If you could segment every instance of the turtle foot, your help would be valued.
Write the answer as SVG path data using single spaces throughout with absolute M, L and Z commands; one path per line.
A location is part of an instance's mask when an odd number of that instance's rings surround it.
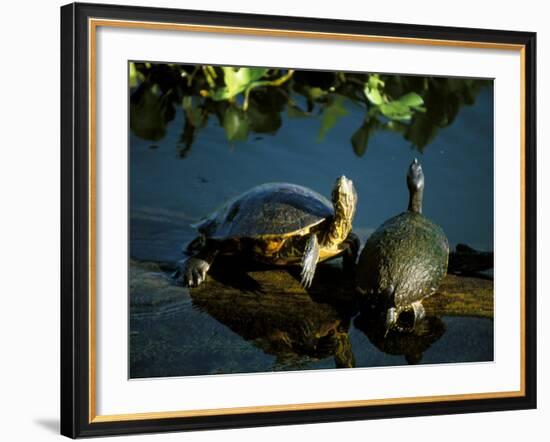
M 394 324 L 396 330 L 402 333 L 411 333 L 415 331 L 418 325 L 423 319 L 425 316 L 425 310 L 423 305 L 420 300 L 413 303 L 398 315 Z
M 304 289 L 307 289 L 311 287 L 313 279 L 315 272 L 315 268 L 312 269 L 310 268 L 303 267 L 301 273 L 301 284 Z
M 360 249 L 360 241 L 358 236 L 353 233 L 349 233 L 348 237 L 344 243 L 345 249 L 343 256 L 343 270 L 348 274 L 352 275 L 355 273 L 358 254 Z
M 316 235 L 312 234 L 307 241 L 302 261 L 301 282 L 302 286 L 306 289 L 310 288 L 312 283 L 320 253 L 320 249 L 318 241 Z
M 416 301 L 418 302 L 414 302 L 411 306 L 413 310 L 414 314 L 414 327 L 416 328 L 417 324 L 424 318 L 426 313 L 423 305 L 421 301 Z
M 206 261 L 197 257 L 191 257 L 184 263 L 183 282 L 185 286 L 192 287 L 197 287 L 206 279 L 206 274 L 210 268 L 210 264 Z
M 396 326 L 398 317 L 396 309 L 394 307 L 390 308 L 386 311 L 386 326 L 385 337 L 388 337 L 387 336 L 392 329 Z

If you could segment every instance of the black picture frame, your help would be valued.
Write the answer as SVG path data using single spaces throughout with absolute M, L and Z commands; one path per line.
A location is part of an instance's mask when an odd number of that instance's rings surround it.
M 536 92 L 536 33 L 526 32 L 335 20 L 171 9 L 75 3 L 61 7 L 61 433 L 71 438 L 93 436 L 293 424 L 508 410 L 536 408 Z M 88 234 L 90 222 L 89 203 L 90 196 L 88 143 L 91 135 L 89 129 L 89 27 L 87 21 L 92 18 L 168 23 L 181 23 L 202 25 L 362 35 L 499 44 L 521 45 L 524 52 L 524 229 L 525 236 L 524 271 L 524 396 L 430 402 L 327 408 L 315 410 L 295 410 L 209 416 L 158 418 L 96 422 L 90 418 L 90 341 L 89 266 L 90 246 Z

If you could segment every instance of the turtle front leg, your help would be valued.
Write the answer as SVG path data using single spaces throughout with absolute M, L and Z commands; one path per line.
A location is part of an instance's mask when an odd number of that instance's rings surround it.
M 320 248 L 316 234 L 311 234 L 308 239 L 305 248 L 301 263 L 302 267 L 301 276 L 301 283 L 303 287 L 307 289 L 311 286 L 312 282 L 315 272 L 317 263 L 319 259 L 320 252 Z
M 359 251 L 360 247 L 360 241 L 358 236 L 354 233 L 350 233 L 346 239 L 342 244 L 344 248 L 343 259 L 343 267 L 344 271 L 348 273 L 352 273 L 355 269 L 356 264 Z
M 183 275 L 183 284 L 189 287 L 197 287 L 206 279 L 206 274 L 210 268 L 219 250 L 209 247 L 205 247 L 196 255 L 189 258 L 185 261 Z
M 388 337 L 387 336 L 392 329 L 397 325 L 398 316 L 397 309 L 394 307 L 390 307 L 392 308 L 387 309 L 386 313 L 385 328 L 386 328 L 384 337 Z

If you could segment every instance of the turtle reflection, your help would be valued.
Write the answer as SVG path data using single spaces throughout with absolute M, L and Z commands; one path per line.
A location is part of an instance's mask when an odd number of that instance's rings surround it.
M 252 272 L 245 275 L 256 283 L 247 285 L 251 290 L 241 290 L 235 287 L 235 282 L 221 282 L 219 273 L 214 272 L 209 282 L 199 288 L 191 289 L 190 293 L 194 306 L 205 312 L 266 353 L 276 356 L 276 368 L 293 369 L 307 368 L 309 362 L 333 357 L 336 368 L 354 367 L 355 363 L 348 332 L 351 318 L 341 313 L 334 307 L 327 303 L 314 301 L 309 294 L 300 289 L 296 280 L 296 292 L 289 285 L 289 274 L 281 270 L 273 270 L 269 272 Z M 276 290 L 269 284 L 262 284 L 264 276 L 273 279 L 285 279 L 286 285 L 285 289 Z
M 397 327 L 386 331 L 385 322 L 385 315 L 375 310 L 364 310 L 354 321 L 355 327 L 360 330 L 366 335 L 373 345 L 383 352 L 392 355 L 403 355 L 408 363 L 412 365 L 421 363 L 424 353 L 437 341 L 445 334 L 446 327 L 443 321 L 437 316 L 426 316 L 421 319 L 416 321 L 414 327 L 408 331 L 401 331 Z

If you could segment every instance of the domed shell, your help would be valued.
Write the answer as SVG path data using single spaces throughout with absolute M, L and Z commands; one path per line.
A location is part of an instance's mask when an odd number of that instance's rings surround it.
M 305 187 L 286 183 L 268 183 L 253 188 L 230 201 L 220 209 L 194 226 L 204 235 L 208 238 L 220 240 L 235 238 L 282 237 L 303 233 L 334 214 L 332 204 L 323 196 Z
M 359 287 L 369 294 L 376 295 L 393 292 L 395 307 L 403 307 L 433 294 L 438 287 L 446 273 L 448 264 L 449 247 L 447 238 L 442 229 L 419 213 L 408 211 L 386 221 L 368 239 L 359 259 Z

